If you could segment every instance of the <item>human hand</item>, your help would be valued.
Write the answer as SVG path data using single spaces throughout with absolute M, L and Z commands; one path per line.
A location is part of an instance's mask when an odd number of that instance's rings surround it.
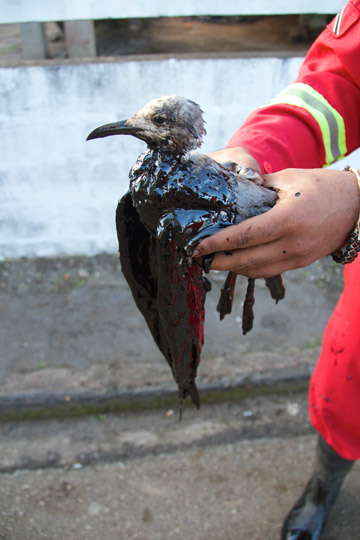
M 356 224 L 360 206 L 360 194 L 355 176 L 352 172 L 317 169 L 305 170 L 299 169 L 288 169 L 264 177 L 263 186 L 277 190 L 278 198 L 276 205 L 272 209 L 265 213 L 224 229 L 212 236 L 203 240 L 194 252 L 195 257 L 217 252 L 210 269 L 230 271 L 255 278 L 275 276 L 287 270 L 303 267 L 322 257 L 335 252 L 343 247 Z

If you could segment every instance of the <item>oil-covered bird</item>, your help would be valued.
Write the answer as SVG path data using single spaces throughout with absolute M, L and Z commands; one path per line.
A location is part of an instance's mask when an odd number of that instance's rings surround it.
M 192 257 L 192 252 L 201 240 L 223 228 L 267 211 L 276 203 L 276 193 L 254 183 L 244 175 L 236 173 L 205 155 L 190 152 L 199 147 L 206 132 L 201 107 L 191 100 L 171 95 L 152 100 L 131 117 L 126 120 L 104 125 L 91 132 L 87 140 L 121 134 L 131 135 L 146 142 L 147 148 L 139 157 L 129 173 L 130 188 L 117 204 L 116 221 L 121 266 L 137 306 L 143 315 L 155 341 L 168 363 L 178 386 L 181 411 L 183 399 L 188 395 L 199 408 L 199 397 L 195 382 L 204 335 L 205 297 L 211 286 L 203 271 L 208 272 L 212 258 L 204 258 L 202 267 Z M 218 307 L 220 318 L 231 311 L 236 276 L 230 272 L 222 289 Z M 250 278 L 243 310 L 243 334 L 251 329 L 253 320 L 254 280 Z M 265 280 L 272 296 L 277 301 L 285 296 L 280 276 Z

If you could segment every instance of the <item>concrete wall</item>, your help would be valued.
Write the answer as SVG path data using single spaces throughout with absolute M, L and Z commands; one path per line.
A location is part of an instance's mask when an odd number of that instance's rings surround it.
M 92 254 L 117 250 L 114 221 L 114 214 L 117 200 L 127 188 L 129 169 L 145 145 L 130 137 L 121 136 L 86 142 L 86 135 L 97 125 L 128 117 L 147 101 L 157 96 L 174 93 L 186 96 L 200 103 L 205 113 L 208 134 L 203 147 L 204 152 L 222 147 L 251 110 L 265 103 L 294 78 L 301 62 L 300 58 L 231 58 L 225 59 L 130 61 L 70 65 L 0 68 L 0 257 L 49 256 L 64 254 Z
M 151 2 L 147 0 L 137 0 L 133 3 L 122 0 L 0 0 L 0 23 L 48 21 L 87 19 L 170 16 L 193 15 L 237 15 L 303 13 L 337 13 L 345 5 L 345 0 L 319 0 L 315 2 L 311 0 L 271 0 L 210 0 L 185 0 L 175 2 L 167 0 L 158 0 Z

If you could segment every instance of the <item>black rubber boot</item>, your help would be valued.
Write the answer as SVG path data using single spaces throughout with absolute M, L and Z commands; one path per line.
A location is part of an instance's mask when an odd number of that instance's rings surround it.
M 290 512 L 285 521 L 283 526 L 281 540 L 320 540 L 328 516 L 333 506 L 344 479 L 353 465 L 355 461 L 345 459 L 339 456 L 326 442 L 320 435 L 317 447 L 315 464 L 313 473 L 302 495 Z

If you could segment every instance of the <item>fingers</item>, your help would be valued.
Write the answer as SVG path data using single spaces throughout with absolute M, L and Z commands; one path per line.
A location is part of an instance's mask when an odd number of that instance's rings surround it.
M 221 252 L 217 253 L 211 265 L 211 270 L 230 271 L 254 278 L 262 278 L 271 277 L 289 270 L 306 266 L 316 260 L 316 256 L 313 255 L 311 250 L 298 254 L 295 247 L 288 245 L 288 247 L 282 239 L 264 245 L 227 252 L 228 253 Z
M 267 271 L 275 265 L 280 256 L 281 250 L 280 241 L 276 241 L 259 247 L 254 247 L 225 252 L 220 252 L 216 254 L 210 268 L 214 270 L 226 271 L 230 270 L 235 273 L 239 273 L 251 277 L 264 277 L 263 272 L 261 272 L 265 267 Z
M 230 226 L 203 240 L 197 247 L 193 254 L 194 257 L 200 256 L 221 251 L 234 250 L 255 246 L 258 244 L 265 244 L 278 239 L 282 236 L 284 228 L 284 221 L 282 216 L 282 212 L 274 208 L 265 213 L 242 222 L 236 225 Z

